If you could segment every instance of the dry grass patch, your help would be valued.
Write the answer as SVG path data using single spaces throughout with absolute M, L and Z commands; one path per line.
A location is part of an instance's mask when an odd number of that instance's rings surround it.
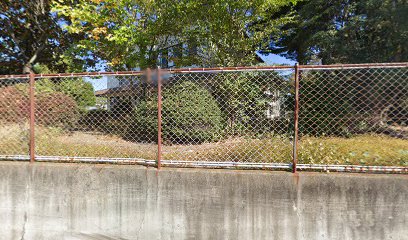
M 302 138 L 299 145 L 299 163 L 328 164 L 388 165 L 403 166 L 408 166 L 408 140 L 394 138 L 382 135 L 362 135 L 349 138 L 327 137 L 323 138 L 307 137 Z M 57 128 L 36 127 L 36 155 L 95 157 L 157 159 L 157 144 L 145 144 L 126 141 L 117 136 L 91 132 L 65 132 Z M 290 139 L 283 137 L 270 137 L 263 139 L 233 138 L 213 143 L 206 143 L 194 145 L 163 145 L 163 158 L 169 160 L 217 161 L 254 162 L 290 163 L 292 156 L 292 143 Z M 24 124 L 3 124 L 0 128 L 0 155 L 13 155 L 28 154 L 28 126 Z
M 128 142 L 114 135 L 103 135 L 99 133 L 89 132 L 78 132 L 66 133 L 60 132 L 56 129 L 42 129 L 37 136 L 37 141 L 36 150 L 38 155 L 61 156 L 99 157 L 120 158 L 132 158 L 155 159 L 157 158 L 157 145 L 153 144 L 144 144 Z
M 29 150 L 28 143 L 29 137 L 28 124 L 24 123 L 18 124 L 8 124 L 0 123 L 0 155 L 28 155 Z
M 408 166 L 408 140 L 400 139 L 382 135 L 362 135 L 349 138 L 343 138 L 333 137 L 319 138 L 307 137 L 303 138 L 300 144 L 299 155 L 299 162 L 302 163 L 325 164 L 342 164 L 365 165 L 383 165 Z
M 163 155 L 164 159 L 179 160 L 215 161 L 217 162 L 221 161 L 244 162 L 275 162 L 273 163 L 289 162 L 292 154 L 292 145 L 288 138 L 284 138 L 274 137 L 276 138 L 260 139 L 233 138 L 214 143 L 207 143 L 196 145 L 185 145 L 163 146 Z

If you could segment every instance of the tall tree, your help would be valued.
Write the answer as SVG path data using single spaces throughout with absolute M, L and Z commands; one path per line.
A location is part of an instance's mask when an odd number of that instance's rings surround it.
M 193 53 L 181 58 L 174 53 L 172 58 L 178 66 L 196 64 L 205 66 L 249 64 L 255 60 L 255 51 L 261 48 L 262 44 L 267 44 L 266 38 L 276 30 L 278 23 L 284 22 L 285 18 L 275 19 L 267 19 L 263 25 L 252 23 L 265 18 L 265 13 L 275 11 L 280 7 L 297 1 L 295 0 L 231 0 L 163 0 L 159 1 L 143 0 L 96 0 L 92 1 L 80 0 L 63 0 L 56 2 L 54 9 L 58 14 L 69 18 L 71 23 L 66 28 L 73 33 L 85 33 L 87 38 L 81 41 L 78 47 L 90 51 L 102 59 L 106 60 L 112 69 L 126 69 L 152 67 L 156 65 L 158 56 L 166 47 L 179 43 L 188 44 Z M 263 31 L 255 31 L 261 27 Z M 179 49 L 180 53 L 187 49 Z M 193 49 L 198 46 L 198 51 Z
M 271 14 L 270 18 L 276 18 L 292 16 L 295 21 L 282 25 L 280 34 L 271 37 L 272 41 L 269 52 L 277 53 L 298 61 L 304 64 L 316 58 L 327 64 L 334 63 L 390 62 L 395 61 L 408 61 L 408 0 L 335 0 L 331 1 L 321 0 L 305 0 L 289 8 L 282 8 L 278 14 Z
M 28 1 L 22 0 L 5 0 L 0 2 L 0 74 L 6 74 L 27 73 L 33 70 L 33 65 L 40 64 L 47 66 L 51 71 L 64 71 L 68 65 L 72 65 L 74 61 L 72 57 L 75 55 L 74 50 L 66 51 L 73 40 L 73 35 L 70 36 L 59 26 L 64 23 L 62 19 L 57 18 L 56 14 L 51 12 L 51 0 L 32 0 Z

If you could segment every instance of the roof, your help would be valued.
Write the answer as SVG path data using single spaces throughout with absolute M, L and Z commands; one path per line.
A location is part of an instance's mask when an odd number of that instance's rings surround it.
M 95 91 L 95 96 L 99 97 L 103 97 L 122 96 L 127 96 L 138 93 L 140 90 L 140 88 L 132 87 L 118 87 L 116 88 L 106 89 Z

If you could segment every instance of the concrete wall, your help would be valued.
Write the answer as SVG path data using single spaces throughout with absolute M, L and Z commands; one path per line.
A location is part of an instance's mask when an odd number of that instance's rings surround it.
M 160 171 L 133 166 L 54 164 L 37 163 L 32 165 L 25 163 L 0 162 L 0 239 L 178 239 L 285 239 L 362 239 L 367 240 L 382 239 L 408 239 L 408 176 L 396 175 L 371 175 L 323 173 L 300 173 L 298 177 L 285 172 L 208 170 L 196 169 L 164 169 Z

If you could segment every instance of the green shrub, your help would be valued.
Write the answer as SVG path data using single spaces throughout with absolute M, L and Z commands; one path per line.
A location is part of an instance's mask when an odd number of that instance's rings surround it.
M 221 110 L 213 97 L 208 90 L 190 81 L 185 81 L 180 83 L 176 83 L 167 87 L 163 93 L 163 129 L 164 139 L 171 142 L 180 143 L 198 143 L 217 140 L 220 138 L 221 132 L 224 127 Z
M 164 142 L 173 143 L 200 143 L 218 140 L 221 136 L 222 130 L 224 126 L 221 111 L 212 95 L 207 90 L 192 82 L 181 82 L 166 86 L 163 92 L 162 129 Z M 157 141 L 157 99 L 149 99 L 140 103 L 135 109 L 131 117 L 132 119 L 124 137 L 129 140 L 147 142 Z
M 393 132 L 392 126 L 406 126 L 406 115 L 407 109 L 404 104 L 407 98 L 408 90 L 408 85 L 401 84 L 405 81 L 407 72 L 397 73 L 391 69 L 363 69 L 349 70 L 343 70 L 307 71 L 302 73 L 300 83 L 300 96 L 299 129 L 301 133 L 313 136 L 335 136 L 350 137 L 357 134 Z
M 70 97 L 75 100 L 76 104 L 81 108 L 89 106 L 94 106 L 96 103 L 96 98 L 94 94 L 94 90 L 92 84 L 86 81 L 82 78 L 63 79 L 62 81 L 54 81 L 47 78 L 43 78 L 35 82 L 35 91 L 36 95 L 48 94 L 49 93 L 59 92 L 64 94 Z M 21 91 L 28 94 L 28 84 L 17 84 L 16 87 Z
M 58 91 L 67 95 L 74 99 L 79 107 L 83 108 L 89 106 L 94 106 L 96 102 L 96 98 L 94 94 L 94 90 L 92 84 L 88 82 L 87 82 L 82 78 L 75 78 L 71 79 L 68 79 L 64 80 L 59 83 L 58 82 L 55 86 L 56 91 Z
M 290 81 L 284 77 L 274 72 L 240 72 L 238 73 L 227 73 L 217 74 L 211 81 L 210 85 L 214 96 L 217 100 L 221 108 L 225 120 L 228 124 L 228 135 L 256 135 L 273 131 L 277 129 L 284 129 L 284 125 L 281 118 L 273 120 L 267 118 L 266 113 L 268 107 L 268 103 L 279 100 L 284 105 L 290 89 Z M 282 106 L 281 114 L 284 115 L 284 107 Z M 276 93 L 276 96 L 271 96 Z
M 123 133 L 123 138 L 130 141 L 139 142 L 146 142 L 148 143 L 157 142 L 158 133 L 157 128 L 158 127 L 157 120 L 157 100 L 150 99 L 145 101 L 140 102 L 136 108 L 134 109 L 132 115 L 128 118 L 130 118 L 129 123 L 126 129 Z

